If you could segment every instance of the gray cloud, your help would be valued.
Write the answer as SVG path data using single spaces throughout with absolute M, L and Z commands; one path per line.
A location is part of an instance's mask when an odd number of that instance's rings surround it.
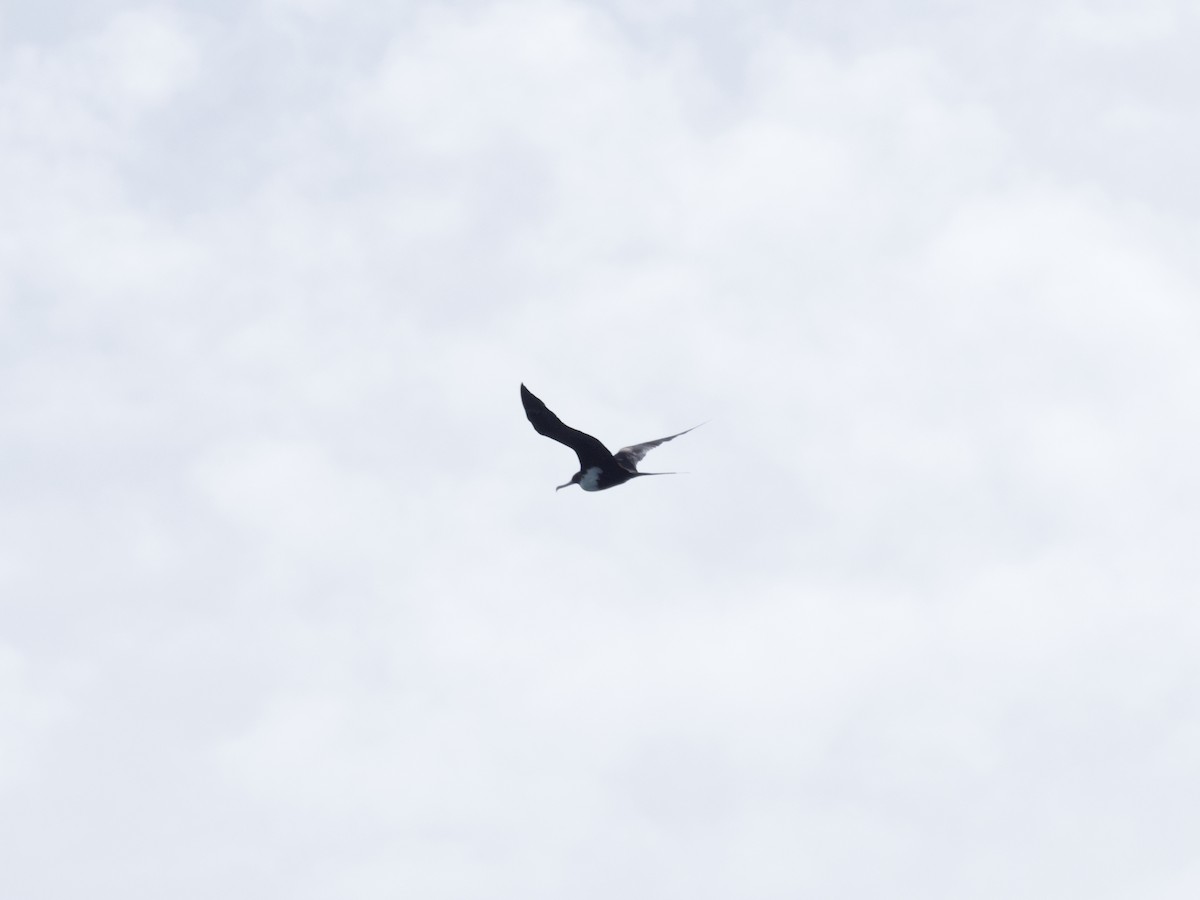
M 661 4 L 529 2 L 376 6 L 277 1 L 243 6 L 101 4 L 53 18 L 31 9 L 6 12 L 0 87 L 0 446 L 0 837 L 6 881 L 22 896 L 612 896 L 1191 896 L 1196 890 L 1196 579 L 1196 209 L 1192 188 L 1195 16 L 1181 5 L 1018 4 L 1001 10 L 949 11 L 940 4 Z M 616 446 L 712 421 L 654 454 L 656 466 L 690 473 L 597 495 L 552 491 L 574 471 L 571 453 L 531 432 L 516 396 L 523 379 L 565 419 Z

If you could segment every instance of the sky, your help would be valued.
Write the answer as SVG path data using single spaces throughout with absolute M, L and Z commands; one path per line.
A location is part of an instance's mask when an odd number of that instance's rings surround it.
M 13 900 L 259 898 L 712 898 L 1191 898 L 1200 894 L 1200 557 L 1200 404 L 1200 9 L 1193 2 L 635 0 L 60 2 L 0 6 L 0 872 Z M 650 453 L 644 468 L 685 472 L 597 493 L 553 489 L 577 471 L 573 453 L 533 432 L 518 401 L 522 381 L 567 422 L 616 447 L 708 424 Z

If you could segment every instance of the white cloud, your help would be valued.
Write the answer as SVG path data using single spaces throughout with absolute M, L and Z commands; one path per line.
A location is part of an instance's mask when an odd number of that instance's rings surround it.
M 1048 18 L 1047 29 L 1064 31 L 1074 39 L 1101 46 L 1122 48 L 1158 42 L 1170 38 L 1180 26 L 1184 13 L 1181 5 L 1169 0 L 1167 2 L 1144 4 L 1136 8 L 1110 3 L 1082 2 L 1063 4 Z
M 53 737 L 53 729 L 65 715 L 63 702 L 46 689 L 38 686 L 37 677 L 29 659 L 10 644 L 0 644 L 0 734 L 4 739 L 0 743 L 0 796 L 37 770 L 36 760 L 40 749 Z
M 633 7 L 544 1 L 379 7 L 270 2 L 239 9 L 116 8 L 63 30 L 24 17 L 8 33 L 0 137 L 6 216 L 0 224 L 1 623 L 4 628 L 0 836 L 15 853 L 5 875 L 27 896 L 543 896 L 1185 896 L 1195 838 L 1195 553 L 1195 206 L 1185 184 L 1193 86 L 1177 33 L 1192 21 L 1175 7 L 1155 7 L 1119 48 L 1106 36 L 1126 13 L 1078 3 L 976 11 L 882 10 L 870 4 Z M 552 491 L 574 471 L 570 452 L 532 433 L 515 390 L 523 379 L 569 422 L 616 446 L 712 421 L 655 452 L 652 467 L 690 472 L 595 495 Z

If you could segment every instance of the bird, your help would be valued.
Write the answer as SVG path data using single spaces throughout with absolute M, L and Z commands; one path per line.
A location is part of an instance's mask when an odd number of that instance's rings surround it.
M 673 472 L 640 472 L 635 468 L 648 451 L 668 441 L 694 430 L 698 425 L 676 434 L 623 448 L 613 454 L 595 437 L 565 425 L 551 410 L 522 383 L 520 387 L 521 398 L 527 417 L 537 432 L 571 448 L 578 455 L 580 470 L 567 483 L 556 487 L 556 491 L 577 483 L 584 491 L 599 491 L 614 487 L 639 476 L 677 474 Z

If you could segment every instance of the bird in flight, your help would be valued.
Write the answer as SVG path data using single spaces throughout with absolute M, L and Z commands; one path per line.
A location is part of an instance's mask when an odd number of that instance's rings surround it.
M 527 417 L 537 432 L 571 448 L 578 456 L 580 469 L 568 483 L 556 487 L 556 491 L 577 483 L 584 491 L 599 491 L 619 485 L 639 476 L 677 474 L 673 472 L 650 473 L 637 471 L 636 466 L 648 451 L 697 427 L 666 437 L 626 447 L 613 454 L 596 438 L 566 425 L 521 383 L 520 389 L 521 397 Z

